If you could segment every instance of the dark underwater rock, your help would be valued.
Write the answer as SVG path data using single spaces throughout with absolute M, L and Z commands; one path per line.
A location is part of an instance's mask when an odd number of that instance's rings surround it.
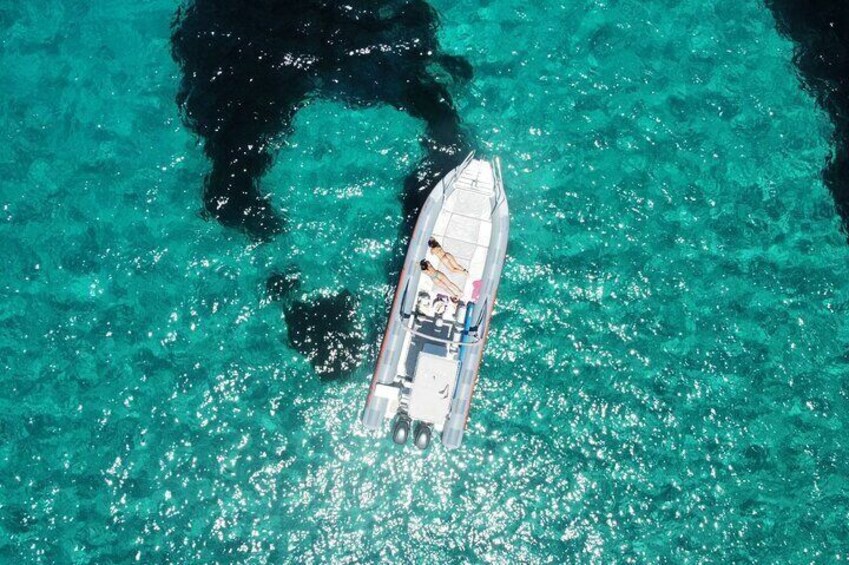
M 421 141 L 427 157 L 406 181 L 405 211 L 417 202 L 422 180 L 428 182 L 458 162 L 468 149 L 448 87 L 468 81 L 473 73 L 468 61 L 442 52 L 436 36 L 438 17 L 432 7 L 423 0 L 356 1 L 341 3 L 319 0 L 193 0 L 178 11 L 173 25 L 172 54 L 183 70 L 177 100 L 187 126 L 199 135 L 213 167 L 204 184 L 204 210 L 224 225 L 241 229 L 259 241 L 284 231 L 285 222 L 260 189 L 259 181 L 272 162 L 273 144 L 288 136 L 295 113 L 315 98 L 337 99 L 350 106 L 390 105 L 425 122 L 425 134 Z
M 319 296 L 307 301 L 295 300 L 285 311 L 285 318 L 288 329 L 288 338 L 291 346 L 304 355 L 321 377 L 325 379 L 339 378 L 347 375 L 359 365 L 363 346 L 363 333 L 357 321 L 357 302 L 349 291 L 345 290 L 335 295 Z
M 824 181 L 832 193 L 845 230 L 849 224 L 849 3 L 842 0 L 765 0 L 766 6 L 772 11 L 779 31 L 795 43 L 794 62 L 799 71 L 803 86 L 814 96 L 820 106 L 828 113 L 835 128 L 833 137 L 834 151 L 829 157 L 823 172 Z

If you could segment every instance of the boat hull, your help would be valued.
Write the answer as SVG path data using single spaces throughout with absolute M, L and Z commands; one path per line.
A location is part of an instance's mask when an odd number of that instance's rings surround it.
M 501 178 L 499 163 L 475 160 L 471 154 L 462 164 L 448 173 L 431 191 L 417 219 L 400 276 L 362 417 L 362 423 L 369 429 L 383 429 L 386 421 L 401 413 L 425 414 L 422 422 L 441 432 L 441 443 L 448 449 L 458 448 L 462 443 L 506 253 L 509 230 L 509 212 Z M 427 315 L 422 313 L 421 301 L 440 300 L 443 289 L 429 287 L 430 280 L 424 275 L 418 263 L 428 256 L 428 241 L 432 236 L 448 243 L 459 253 L 466 252 L 468 256 L 463 258 L 468 265 L 464 296 L 460 303 L 467 314 L 464 327 L 443 334 Z M 441 408 L 431 406 L 429 411 L 417 406 L 417 398 L 424 398 L 423 381 L 440 362 L 447 387 L 443 392 Z M 449 379 L 452 365 L 444 360 L 453 361 L 456 369 Z M 431 364 L 424 368 L 425 359 Z

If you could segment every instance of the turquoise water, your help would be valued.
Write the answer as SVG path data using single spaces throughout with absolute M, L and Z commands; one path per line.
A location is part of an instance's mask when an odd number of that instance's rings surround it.
M 175 2 L 41 1 L 1 4 L 0 143 L 0 368 L 0 560 L 10 563 L 159 562 L 403 562 L 446 563 L 841 562 L 849 558 L 848 368 L 849 252 L 830 196 L 820 179 L 832 127 L 797 83 L 790 44 L 777 35 L 769 13 L 757 1 L 589 1 L 533 5 L 505 0 L 479 2 L 436 0 L 443 49 L 469 59 L 476 77 L 454 96 L 465 125 L 481 147 L 501 158 L 513 215 L 509 256 L 464 448 L 449 453 L 437 445 L 424 453 L 367 433 L 357 423 L 387 306 L 387 270 L 397 252 L 401 183 L 420 157 L 421 123 L 391 108 L 352 109 L 319 100 L 297 114 L 289 146 L 280 152 L 263 185 L 291 220 L 291 235 L 260 245 L 199 215 L 202 178 L 210 167 L 174 105 L 180 71 L 170 56 L 169 33 Z M 348 288 L 359 300 L 358 321 L 367 337 L 364 363 L 348 378 L 324 382 L 289 344 L 281 308 L 263 298 L 266 276 L 288 263 L 301 268 L 304 296 Z

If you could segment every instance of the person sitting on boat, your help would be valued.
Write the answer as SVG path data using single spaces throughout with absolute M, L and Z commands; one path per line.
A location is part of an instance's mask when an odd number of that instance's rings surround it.
M 462 295 L 462 290 L 455 284 L 442 272 L 436 269 L 426 260 L 422 260 L 420 263 L 421 270 L 432 279 L 434 283 L 447 290 L 452 296 L 452 300 L 456 301 Z
M 434 256 L 439 259 L 453 272 L 461 272 L 468 275 L 468 271 L 460 265 L 452 254 L 444 250 L 437 240 L 432 237 L 428 240 L 428 244 Z

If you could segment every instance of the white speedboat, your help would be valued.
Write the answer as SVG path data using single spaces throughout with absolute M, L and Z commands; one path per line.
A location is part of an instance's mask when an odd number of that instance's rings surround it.
M 415 445 L 423 450 L 428 446 L 434 432 L 441 433 L 441 443 L 450 449 L 459 447 L 463 438 L 506 252 L 509 226 L 508 208 L 498 158 L 491 162 L 469 156 L 462 164 L 447 174 L 432 190 L 421 211 L 407 252 L 362 418 L 363 425 L 371 429 L 383 429 L 385 420 L 392 420 L 392 438 L 398 444 L 406 443 L 412 428 Z M 420 264 L 426 260 L 431 267 L 426 273 Z M 433 249 L 433 240 L 441 247 Z

